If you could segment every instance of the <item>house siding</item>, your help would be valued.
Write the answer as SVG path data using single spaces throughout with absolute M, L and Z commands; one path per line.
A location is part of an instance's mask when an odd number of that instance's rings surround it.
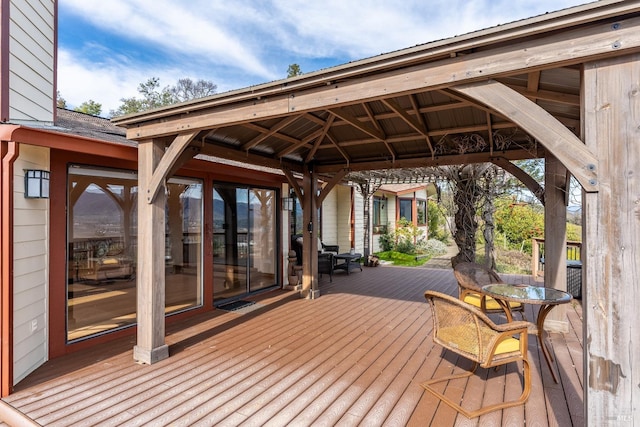
M 47 360 L 48 318 L 47 310 L 48 300 L 48 282 L 49 212 L 49 201 L 45 199 L 24 199 L 24 169 L 40 169 L 49 170 L 50 153 L 48 149 L 24 145 L 20 145 L 20 155 L 14 165 L 14 244 L 14 265 L 13 282 L 14 306 L 13 329 L 14 385 Z
M 341 185 L 336 187 L 337 206 L 336 217 L 337 222 L 336 226 L 337 238 L 337 243 L 339 244 L 341 252 L 349 252 L 351 245 L 351 226 L 350 228 L 351 220 L 351 187 Z
M 337 215 L 338 209 L 338 190 L 339 186 L 336 186 L 325 198 L 322 204 L 322 215 L 321 240 L 326 244 L 332 245 L 339 244 L 337 225 L 338 221 Z
M 53 123 L 54 117 L 54 54 L 55 50 L 54 41 L 54 0 L 19 0 L 11 0 L 10 4 L 9 75 L 9 118 L 11 122 L 27 124 L 33 122 Z
M 354 191 L 354 248 L 356 253 L 364 254 L 364 229 L 365 225 L 364 218 L 364 199 L 362 195 L 359 191 Z

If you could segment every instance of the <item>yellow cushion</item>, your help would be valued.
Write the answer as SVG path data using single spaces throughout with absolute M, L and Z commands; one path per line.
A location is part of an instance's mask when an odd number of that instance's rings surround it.
M 516 352 L 520 350 L 520 340 L 513 338 L 508 338 L 498 344 L 495 354 L 497 355 L 512 352 Z
M 119 263 L 118 259 L 116 258 L 106 258 L 102 260 L 102 264 L 105 265 L 114 265 Z
M 478 339 L 476 329 L 470 325 L 463 325 L 440 327 L 437 333 L 437 337 L 445 343 L 451 348 L 458 349 L 476 355 L 478 354 L 477 339 Z M 504 340 L 499 343 L 494 354 L 497 355 L 513 352 L 518 352 L 520 349 L 520 341 L 515 338 L 511 337 Z
M 479 308 L 481 307 L 481 296 L 478 294 L 469 294 L 465 296 L 464 301 L 465 302 Z M 495 310 L 502 309 L 500 305 L 491 297 L 487 297 L 485 302 L 487 310 Z M 509 302 L 510 308 L 519 308 L 521 305 L 521 303 L 513 302 Z

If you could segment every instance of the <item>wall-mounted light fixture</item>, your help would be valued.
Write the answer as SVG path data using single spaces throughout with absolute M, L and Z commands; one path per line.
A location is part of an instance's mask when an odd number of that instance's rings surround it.
M 283 197 L 282 200 L 282 209 L 285 211 L 292 211 L 293 209 L 294 201 L 293 197 Z
M 49 198 L 49 190 L 50 172 L 42 170 L 25 170 L 25 187 L 24 198 Z

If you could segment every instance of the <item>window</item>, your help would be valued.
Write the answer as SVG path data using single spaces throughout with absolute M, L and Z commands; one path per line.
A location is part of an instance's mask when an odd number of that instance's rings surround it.
M 137 219 L 137 175 L 130 171 L 72 166 L 68 169 L 67 265 L 67 340 L 72 341 L 133 325 L 136 320 Z M 165 253 L 166 281 L 166 312 L 170 313 L 201 305 L 202 183 L 196 180 L 171 178 L 167 185 Z
M 410 222 L 412 222 L 413 218 L 412 214 L 413 214 L 412 208 L 413 204 L 413 199 L 401 199 L 403 198 L 399 199 L 399 218 L 404 218 Z
M 387 201 L 386 197 L 379 197 L 375 196 L 373 200 L 372 222 L 373 228 L 373 232 L 382 234 L 387 232 L 388 216 Z
M 426 200 L 416 200 L 417 214 L 417 225 L 426 225 L 427 217 L 427 204 Z

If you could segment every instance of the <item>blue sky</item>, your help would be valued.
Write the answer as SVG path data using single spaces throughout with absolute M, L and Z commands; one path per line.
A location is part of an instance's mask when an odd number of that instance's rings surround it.
M 174 85 L 179 78 L 206 79 L 216 84 L 219 93 L 284 78 L 289 64 L 298 63 L 304 73 L 373 56 L 590 2 L 586 0 L 342 0 L 326 0 L 322 2 L 293 0 L 58 0 L 58 89 L 70 108 L 90 99 L 103 104 L 103 115 L 119 107 L 121 98 L 138 96 L 137 86 L 151 77 L 159 77 L 162 86 Z

